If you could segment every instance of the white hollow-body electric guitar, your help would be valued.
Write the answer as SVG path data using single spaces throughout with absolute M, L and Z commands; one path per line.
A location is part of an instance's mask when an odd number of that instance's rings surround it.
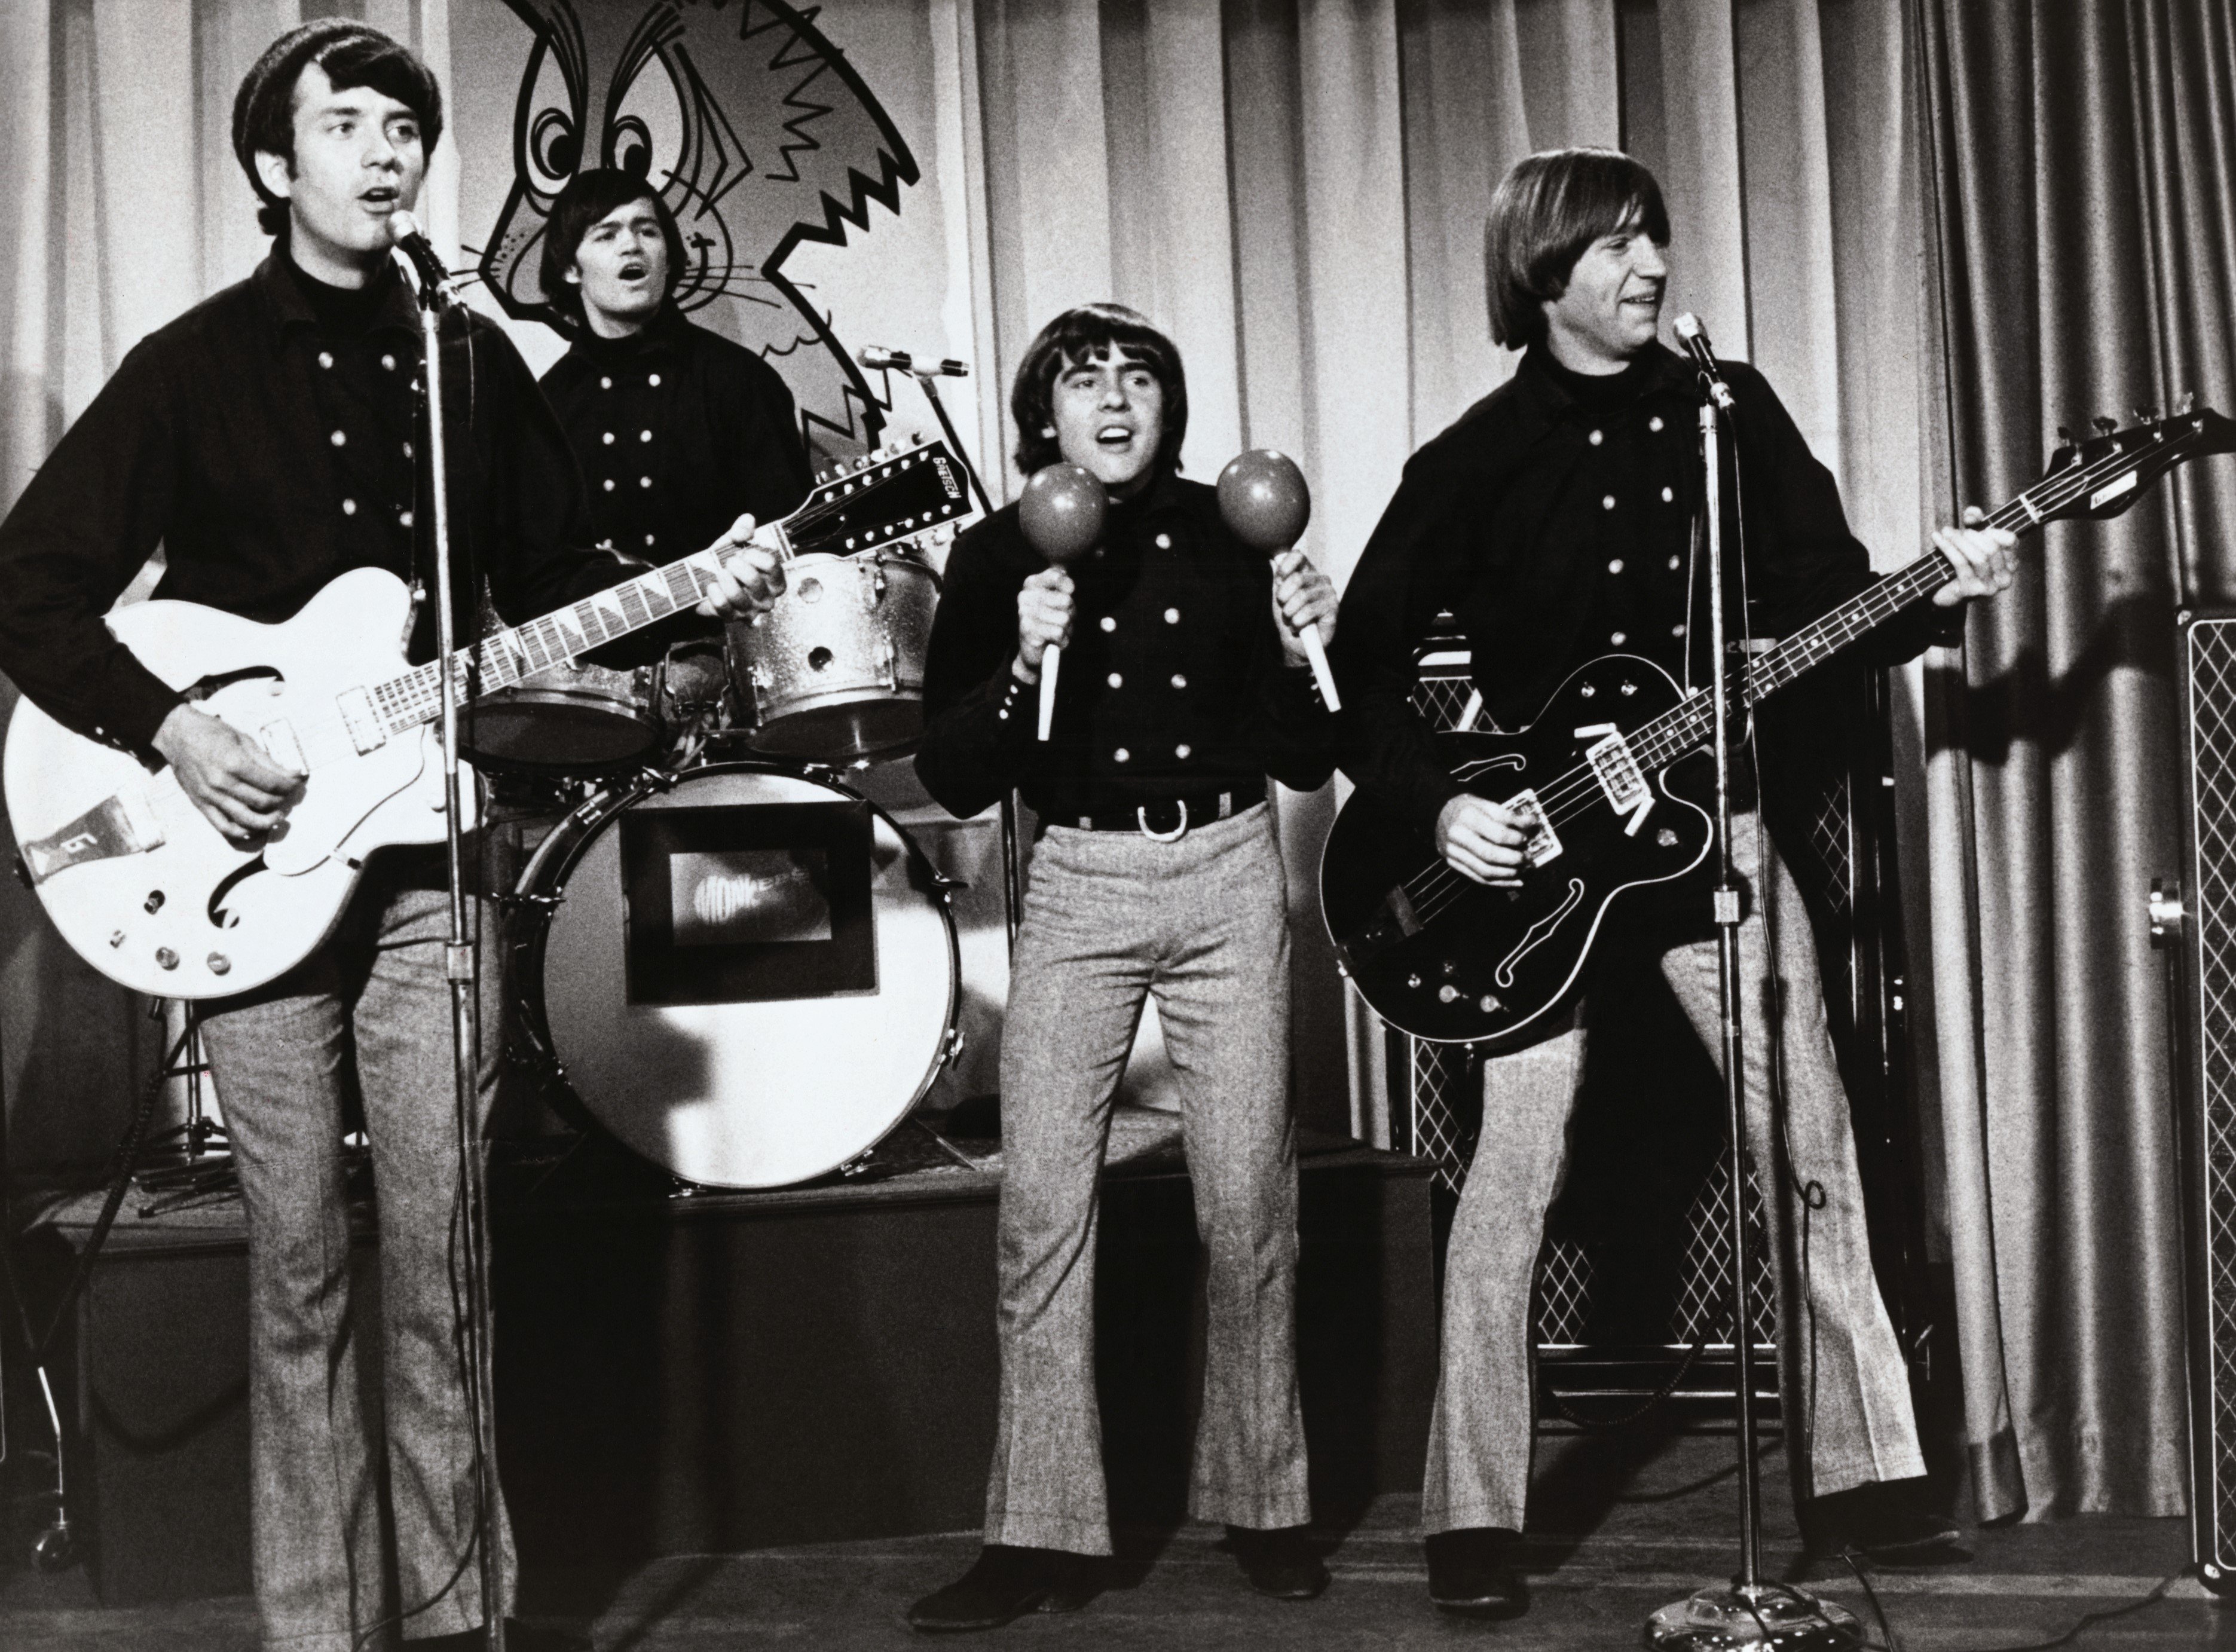
M 242 992 L 273 979 L 306 958 L 331 933 L 372 851 L 386 846 L 437 842 L 444 837 L 438 662 L 409 666 L 403 651 L 411 600 L 404 582 L 382 569 L 361 569 L 339 576 L 287 622 L 265 625 L 196 603 L 165 600 L 128 605 L 107 617 L 112 633 L 156 676 L 306 777 L 280 827 L 247 843 L 226 839 L 188 800 L 173 771 L 69 731 L 25 698 L 16 706 L 3 755 L 5 798 L 19 847 L 19 868 L 64 938 L 98 971 L 127 987 L 155 996 L 193 1000 Z M 962 470 L 942 443 L 875 452 L 824 483 L 770 535 L 783 555 L 871 551 L 968 513 Z M 702 551 L 460 650 L 457 682 L 491 693 L 694 606 L 714 581 L 715 556 Z

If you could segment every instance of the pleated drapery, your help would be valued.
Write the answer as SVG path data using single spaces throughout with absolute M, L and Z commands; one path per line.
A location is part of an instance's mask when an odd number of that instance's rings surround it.
M 2116 522 L 2052 525 L 2006 600 L 1975 611 L 1963 662 L 1943 661 L 1930 674 L 1933 982 L 1968 1437 L 1981 1513 L 2174 1512 L 2185 1506 L 2180 1277 L 2162 964 L 2150 949 L 2143 898 L 2153 879 L 2178 869 L 2178 762 L 2171 682 L 2176 604 L 2229 602 L 2236 570 L 2236 469 L 2224 459 L 2193 464 Z M 2226 6 L 2177 0 L 2055 6 L 1926 0 L 1919 6 L 1948 448 L 1935 480 L 1944 503 L 2000 503 L 2035 477 L 2057 425 L 2168 405 L 2186 389 L 2226 411 L 2232 389 L 2232 183 L 2236 183 L 2236 57 Z

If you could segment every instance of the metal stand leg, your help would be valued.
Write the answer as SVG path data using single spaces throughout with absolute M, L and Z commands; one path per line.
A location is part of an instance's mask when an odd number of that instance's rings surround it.
M 1734 684 L 1726 634 L 1720 509 L 1721 448 L 1719 403 L 1728 406 L 1730 393 L 1718 381 L 1700 411 L 1714 750 L 1716 761 L 1719 872 L 1713 915 L 1719 933 L 1722 1060 L 1729 1132 L 1729 1221 L 1733 1259 L 1732 1333 L 1736 1378 L 1740 1555 L 1739 1572 L 1728 1586 L 1707 1588 L 1653 1614 L 1645 1627 L 1645 1644 L 1659 1652 L 1739 1652 L 1741 1649 L 1775 1648 L 1786 1652 L 1854 1652 L 1864 1644 L 1861 1626 L 1851 1614 L 1789 1585 L 1765 1583 L 1760 1579 L 1759 1444 L 1755 1426 L 1749 1287 L 1752 1261 L 1746 1210 L 1746 1094 L 1741 1015 L 1744 974 L 1740 946 L 1741 898 L 1732 861 L 1731 709 Z

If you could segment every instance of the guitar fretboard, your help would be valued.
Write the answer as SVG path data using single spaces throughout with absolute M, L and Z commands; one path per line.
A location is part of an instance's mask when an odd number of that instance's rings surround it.
M 1872 585 L 1753 661 L 1746 668 L 1742 694 L 1744 705 L 1750 709 L 1941 588 L 1956 571 L 1947 555 L 1937 549 Z M 1978 525 L 2024 533 L 2051 519 L 2080 494 L 2135 469 L 2134 462 L 2107 461 L 2051 475 L 2000 508 Z M 1713 733 L 1713 707 L 1707 693 L 1696 691 L 1681 705 L 1640 729 L 1629 741 L 1634 761 L 1651 773 L 1709 742 Z
M 590 651 L 695 606 L 716 582 L 717 561 L 711 552 L 700 552 L 648 572 L 533 621 L 492 635 L 456 655 L 455 697 L 460 705 L 476 696 L 513 686 L 533 673 L 574 661 Z M 391 735 L 404 734 L 440 715 L 440 662 L 431 661 L 375 686 L 372 691 L 375 710 Z

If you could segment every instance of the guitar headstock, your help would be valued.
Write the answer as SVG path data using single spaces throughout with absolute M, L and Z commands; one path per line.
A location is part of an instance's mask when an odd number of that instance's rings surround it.
M 914 440 L 879 449 L 825 473 L 803 505 L 786 520 L 786 531 L 793 552 L 852 555 L 904 539 L 968 515 L 972 509 L 963 469 L 941 440 Z
M 2162 418 L 2144 411 L 2124 430 L 2108 418 L 2096 421 L 2097 435 L 2076 440 L 2061 428 L 2062 444 L 2052 453 L 2043 477 L 2014 504 L 2035 523 L 2066 518 L 2109 519 L 2131 508 L 2160 475 L 2194 457 L 2236 451 L 2236 423 L 2211 409 L 2193 407 L 2187 397 L 2182 409 Z

